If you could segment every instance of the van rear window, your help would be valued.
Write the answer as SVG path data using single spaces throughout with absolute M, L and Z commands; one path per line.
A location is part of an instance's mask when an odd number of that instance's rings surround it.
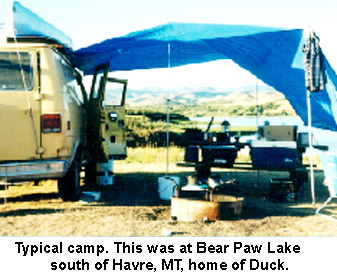
M 32 59 L 30 54 L 26 52 L 20 52 L 20 57 L 17 52 L 0 52 L 0 90 L 31 90 L 33 87 L 33 77 L 31 61 Z

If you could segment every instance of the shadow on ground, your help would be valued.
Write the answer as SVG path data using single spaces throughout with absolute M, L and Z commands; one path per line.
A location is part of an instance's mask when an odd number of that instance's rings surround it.
M 306 184 L 301 192 L 299 201 L 294 203 L 276 203 L 268 200 L 268 183 L 270 178 L 285 178 L 284 173 L 262 173 L 238 171 L 218 172 L 223 180 L 236 179 L 237 185 L 227 190 L 229 195 L 244 197 L 243 209 L 241 219 L 262 219 L 269 216 L 298 216 L 302 217 L 306 216 L 315 215 L 314 208 L 305 206 L 295 207 L 298 204 L 304 205 L 311 202 L 311 197 L 309 184 Z M 97 203 L 88 204 L 82 207 L 99 207 L 138 206 L 153 207 L 157 206 L 170 207 L 170 201 L 161 201 L 158 194 L 158 178 L 164 176 L 162 173 L 138 172 L 136 173 L 120 174 L 116 174 L 114 178 L 114 184 L 111 186 L 98 188 L 101 193 L 101 200 Z M 7 203 L 24 202 L 41 202 L 48 203 L 48 201 L 58 199 L 58 193 L 39 193 L 33 194 L 21 195 L 17 197 L 12 197 L 7 199 Z M 0 213 L 0 216 L 50 214 L 63 212 L 66 209 L 58 207 L 50 208 L 45 207 L 40 209 L 24 209 L 12 210 Z M 328 196 L 327 188 L 322 184 L 323 180 L 322 173 L 318 173 L 316 181 L 316 198 L 317 202 L 323 202 Z M 192 173 L 185 172 L 181 173 L 173 173 L 172 176 L 179 176 L 183 184 L 186 183 L 186 177 Z M 78 202 L 69 204 L 69 208 L 74 207 Z M 0 203 L 4 203 L 3 198 Z
M 268 199 L 270 177 L 285 178 L 284 172 L 280 173 L 262 173 L 258 175 L 254 172 L 248 172 L 237 171 L 233 172 L 220 172 L 222 180 L 237 179 L 237 184 L 233 189 L 233 186 L 225 190 L 226 194 L 244 198 L 243 209 L 241 219 L 261 219 L 270 216 L 297 216 L 301 217 L 314 215 L 316 210 L 312 207 L 306 207 L 302 205 L 311 204 L 311 196 L 309 184 L 305 184 L 301 190 L 298 201 L 293 203 L 281 202 L 273 202 Z M 158 194 L 158 179 L 163 174 L 149 173 L 132 173 L 116 175 L 113 186 L 102 189 L 102 196 L 101 200 L 104 205 L 111 206 L 170 206 L 170 201 L 161 201 Z M 316 201 L 320 203 L 324 201 L 328 196 L 328 190 L 322 183 L 323 180 L 322 173 L 318 173 L 316 183 Z M 186 177 L 192 173 L 178 173 L 171 176 L 179 176 L 182 182 L 186 184 Z M 294 207 L 300 204 L 300 207 Z M 258 181 L 255 180 L 258 176 Z

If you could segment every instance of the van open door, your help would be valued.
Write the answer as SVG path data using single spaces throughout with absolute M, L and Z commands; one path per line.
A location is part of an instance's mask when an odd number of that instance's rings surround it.
M 85 111 L 86 115 L 85 124 L 85 151 L 87 162 L 85 169 L 85 182 L 87 186 L 95 184 L 97 172 L 97 163 L 106 163 L 110 160 L 115 159 L 122 159 L 126 157 L 126 139 L 125 135 L 126 131 L 125 120 L 125 98 L 127 87 L 127 81 L 108 77 L 109 67 L 107 63 L 96 68 L 93 75 L 90 94 L 88 100 L 85 104 Z
M 108 77 L 108 65 L 97 67 L 94 73 L 90 95 L 86 108 L 86 145 L 88 152 L 88 159 L 94 162 L 106 162 L 110 159 L 124 159 L 126 156 L 126 137 L 125 114 L 125 101 L 128 81 L 114 78 Z
M 105 92 L 105 88 L 109 69 L 109 65 L 103 65 L 96 68 L 93 76 L 91 89 L 88 101 L 85 107 L 86 117 L 85 124 L 85 146 L 87 149 L 86 155 L 89 162 L 105 162 L 108 160 L 108 156 L 105 141 L 105 124 L 106 118 L 104 108 Z
M 127 155 L 126 135 L 125 114 L 125 103 L 127 88 L 128 81 L 120 79 L 112 78 L 108 78 L 106 86 L 106 94 L 105 109 L 106 119 L 105 138 L 107 149 L 109 159 L 125 159 Z

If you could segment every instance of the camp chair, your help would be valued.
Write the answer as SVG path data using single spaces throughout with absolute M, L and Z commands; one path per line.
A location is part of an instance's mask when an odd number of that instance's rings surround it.
M 333 198 L 337 198 L 337 155 L 331 154 L 324 154 L 320 156 L 322 162 L 325 178 L 326 183 L 327 183 L 330 195 L 328 199 L 325 201 L 323 205 L 316 210 L 316 214 L 320 215 L 324 215 L 320 213 L 319 212 L 328 205 Z M 333 218 L 329 216 L 328 216 L 326 217 Z

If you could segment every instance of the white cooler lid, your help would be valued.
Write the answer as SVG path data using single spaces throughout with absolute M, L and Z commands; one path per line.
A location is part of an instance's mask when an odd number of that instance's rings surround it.
M 251 142 L 251 147 L 260 148 L 274 148 L 272 147 L 279 148 L 285 148 L 296 149 L 297 147 L 297 145 L 295 141 L 273 141 L 255 140 Z

